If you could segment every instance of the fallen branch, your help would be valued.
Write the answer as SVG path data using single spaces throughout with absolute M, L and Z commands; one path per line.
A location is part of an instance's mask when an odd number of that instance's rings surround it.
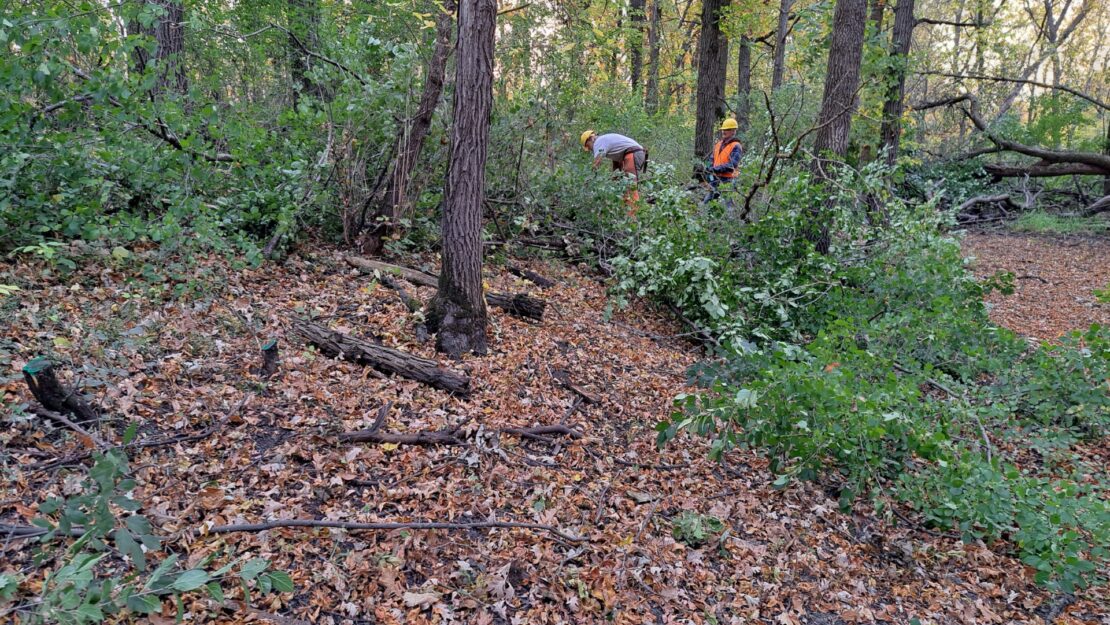
M 969 199 L 956 208 L 955 213 L 959 215 L 969 209 L 979 204 L 1006 203 L 1012 203 L 1008 194 L 998 194 L 1000 195 L 983 196 L 979 196 Z
M 503 293 L 485 292 L 486 304 L 506 310 L 509 314 L 519 317 L 538 321 L 542 319 L 547 303 L 541 299 L 524 294 L 518 294 L 512 295 Z
M 218 534 L 240 532 L 257 532 L 289 527 L 332 528 L 350 530 L 374 530 L 378 531 L 401 530 L 432 530 L 436 529 L 459 530 L 494 529 L 528 529 L 544 531 L 570 542 L 581 542 L 587 539 L 569 534 L 553 526 L 535 523 L 498 521 L 469 522 L 378 522 L 364 523 L 309 519 L 289 519 L 250 524 L 217 525 L 207 529 L 206 534 Z
M 551 435 L 564 435 L 574 439 L 582 439 L 584 434 L 574 429 L 564 425 L 549 425 L 547 426 L 538 426 L 523 428 L 507 428 L 500 430 L 501 433 L 517 435 L 523 438 L 526 438 L 548 442 Z
M 465 374 L 439 366 L 437 362 L 398 350 L 385 347 L 325 327 L 305 320 L 293 319 L 293 330 L 329 356 L 366 364 L 385 373 L 398 375 L 424 383 L 435 388 L 461 395 L 469 393 L 470 378 Z
M 42 407 L 30 406 L 30 411 L 38 415 L 49 419 L 73 431 L 79 435 L 88 439 L 90 443 L 99 449 L 105 449 L 109 446 L 93 433 L 67 418 L 61 414 Z
M 557 369 L 551 372 L 552 377 L 563 386 L 577 395 L 588 404 L 601 404 L 600 398 L 577 385 L 571 381 L 569 373 L 562 370 Z
M 348 256 L 346 262 L 364 273 L 375 275 L 385 284 L 384 279 L 390 275 L 400 277 L 416 285 L 438 288 L 438 276 L 405 267 L 358 257 Z M 513 294 L 485 292 L 486 304 L 503 309 L 515 316 L 537 320 L 541 320 L 546 307 L 546 301 L 524 294 Z
M 421 431 L 411 434 L 380 432 L 372 428 L 372 429 L 341 434 L 339 440 L 343 442 L 352 443 L 364 442 L 427 446 L 440 445 L 464 445 L 466 442 L 454 436 L 457 430 L 427 431 Z
M 510 273 L 524 279 L 529 280 L 541 288 L 548 288 L 556 285 L 556 282 L 530 270 L 510 264 L 505 267 Z
M 382 274 L 379 278 L 379 282 L 384 286 L 393 290 L 397 293 L 402 302 L 409 311 L 413 313 L 421 309 L 422 305 L 420 301 L 411 296 L 398 282 L 388 275 Z
M 1110 211 L 1110 195 L 1107 195 L 1092 204 L 1085 209 L 1081 215 L 1083 217 L 1091 217 L 1100 213 Z
M 1081 163 L 1066 163 L 1048 164 L 1039 163 L 1027 166 L 1000 164 L 984 164 L 982 170 L 996 178 L 1026 178 L 1059 177 L 1077 175 L 1104 175 L 1104 171 L 1098 167 Z

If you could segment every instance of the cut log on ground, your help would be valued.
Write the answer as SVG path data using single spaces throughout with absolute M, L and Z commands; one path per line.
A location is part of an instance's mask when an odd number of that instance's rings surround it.
M 505 267 L 512 274 L 532 282 L 541 288 L 548 288 L 554 286 L 556 282 L 530 270 L 510 264 Z
M 487 292 L 484 297 L 490 306 L 505 309 L 509 314 L 519 317 L 541 321 L 547 304 L 544 300 L 524 294 L 517 294 L 513 295 L 502 293 Z
M 371 274 L 378 273 L 398 276 L 418 285 L 438 288 L 438 277 L 424 272 L 400 266 L 353 256 L 346 256 L 346 262 L 364 273 Z
M 23 375 L 26 383 L 35 399 L 50 412 L 70 414 L 85 422 L 96 421 L 98 416 L 91 406 L 85 401 L 78 390 L 67 390 L 56 377 L 53 365 L 48 359 L 40 357 L 33 359 L 23 367 Z
M 387 276 L 397 276 L 417 285 L 438 288 L 438 277 L 433 275 L 409 268 L 357 257 L 347 256 L 347 262 L 364 273 L 379 275 L 386 286 L 396 289 L 396 283 L 386 283 Z M 485 298 L 488 305 L 506 310 L 509 314 L 526 319 L 541 320 L 546 307 L 546 301 L 524 294 L 514 294 L 486 292 Z M 406 305 L 412 309 L 410 302 L 406 301 Z
M 296 319 L 292 321 L 294 331 L 319 348 L 327 355 L 368 365 L 380 371 L 416 380 L 442 390 L 461 395 L 469 393 L 470 378 L 465 374 L 439 366 L 435 361 L 378 345 L 325 327 L 305 320 Z

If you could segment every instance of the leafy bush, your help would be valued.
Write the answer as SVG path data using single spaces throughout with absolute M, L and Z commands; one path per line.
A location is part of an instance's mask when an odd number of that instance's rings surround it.
M 119 449 L 93 455 L 95 462 L 79 494 L 66 498 L 49 498 L 38 507 L 43 515 L 32 523 L 46 531 L 38 540 L 42 545 L 34 561 L 45 564 L 60 559 L 58 567 L 46 572 L 41 584 L 28 586 L 38 588 L 36 600 L 12 607 L 11 611 L 27 612 L 32 623 L 84 624 L 101 622 L 113 615 L 128 613 L 149 614 L 161 611 L 163 599 L 173 598 L 180 620 L 184 611 L 182 595 L 201 590 L 220 603 L 225 599 L 224 583 L 238 580 L 245 601 L 251 593 L 292 592 L 294 583 L 287 573 L 271 569 L 270 562 L 264 559 L 243 560 L 234 558 L 214 570 L 208 569 L 216 554 L 203 559 L 195 568 L 181 570 L 177 554 L 171 553 L 148 573 L 148 555 L 165 550 L 162 542 L 147 518 L 139 513 L 143 505 L 131 497 L 137 483 L 128 476 L 127 458 Z M 0 615 L 4 604 L 20 598 L 20 579 L 11 575 L 0 575 Z M 72 535 L 78 538 L 71 544 L 63 545 L 62 541 Z M 132 427 L 126 438 L 135 435 Z
M 722 521 L 711 515 L 705 515 L 685 510 L 681 515 L 675 518 L 672 523 L 672 535 L 675 539 L 695 548 L 705 544 L 715 535 L 723 531 L 726 527 Z

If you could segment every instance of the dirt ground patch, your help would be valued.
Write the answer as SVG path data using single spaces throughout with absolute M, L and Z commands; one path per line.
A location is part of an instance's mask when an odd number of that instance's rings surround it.
M 1022 335 L 1036 339 L 1053 340 L 1070 331 L 1084 329 L 1093 323 L 1110 326 L 1110 305 L 1096 301 L 1094 290 L 1110 288 L 1110 238 L 999 233 L 970 233 L 963 240 L 964 255 L 974 258 L 971 267 L 977 276 L 986 277 L 998 272 L 1011 272 L 1015 277 L 1015 292 L 1009 296 L 994 292 L 988 298 L 991 320 Z

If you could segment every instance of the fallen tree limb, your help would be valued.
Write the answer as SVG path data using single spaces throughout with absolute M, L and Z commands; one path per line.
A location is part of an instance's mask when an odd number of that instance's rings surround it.
M 548 288 L 554 286 L 556 282 L 528 269 L 516 266 L 509 263 L 506 268 L 510 273 L 524 279 L 529 280 L 541 288 Z
M 971 105 L 960 108 L 977 129 L 981 132 L 992 142 L 1001 148 L 1041 159 L 1045 164 L 1064 163 L 1082 163 L 1099 169 L 1101 173 L 1110 174 L 1110 155 L 1106 155 L 1092 152 L 1061 151 L 1027 145 L 1006 139 L 997 135 L 990 130 L 987 124 L 980 116 L 978 112 L 978 102 L 972 95 L 965 98 Z
M 509 314 L 519 317 L 541 321 L 546 308 L 546 302 L 542 299 L 523 294 L 517 294 L 513 295 L 504 293 L 486 292 L 485 297 L 487 304 L 506 310 Z
M 1091 165 L 1080 163 L 1067 163 L 1045 164 L 1040 163 L 1027 166 L 1000 164 L 984 164 L 982 170 L 996 178 L 1025 178 L 1056 177 L 1076 175 L 1104 175 L 1105 171 Z
M 502 433 L 511 434 L 535 440 L 547 441 L 551 435 L 564 435 L 574 439 L 579 439 L 583 438 L 583 433 L 562 424 L 558 425 L 538 426 L 523 428 L 506 428 L 499 431 Z
M 553 378 L 561 385 L 577 395 L 588 404 L 601 404 L 601 399 L 577 385 L 573 383 L 568 372 L 558 369 L 551 372 Z
M 371 530 L 384 531 L 404 529 L 409 530 L 430 530 L 437 529 L 460 530 L 491 529 L 528 529 L 544 531 L 570 542 L 581 542 L 586 539 L 569 534 L 553 526 L 535 523 L 498 521 L 466 522 L 420 522 L 376 522 L 364 523 L 309 519 L 289 519 L 250 524 L 219 525 L 207 529 L 207 534 L 218 534 L 240 532 L 257 532 L 287 527 L 332 528 L 350 530 Z
M 431 431 L 420 431 L 411 434 L 384 432 L 380 432 L 373 429 L 346 433 L 340 435 L 340 441 L 350 443 L 364 442 L 427 446 L 442 445 L 465 445 L 465 441 L 455 436 L 455 430 Z
M 422 308 L 420 301 L 410 295 L 398 282 L 388 275 L 382 274 L 379 279 L 381 284 L 395 291 L 409 312 L 416 312 Z
M 372 274 L 376 273 L 395 275 L 417 285 L 438 288 L 438 277 L 424 272 L 405 267 L 353 256 L 345 257 L 347 263 L 365 273 Z
M 381 277 L 383 284 L 395 288 L 384 281 L 387 276 L 398 276 L 416 285 L 438 288 L 438 276 L 405 267 L 359 257 L 347 256 L 346 261 L 352 266 L 367 274 L 375 274 Z M 500 308 L 515 316 L 537 320 L 541 320 L 546 307 L 546 301 L 524 294 L 513 294 L 486 292 L 485 297 L 488 305 Z M 412 306 L 406 301 L 406 306 Z
M 382 346 L 345 334 L 305 320 L 294 319 L 292 325 L 295 332 L 330 356 L 369 365 L 383 372 L 409 378 L 452 393 L 462 395 L 469 393 L 470 378 L 465 374 L 439 366 L 435 361 Z
M 1108 195 L 1103 197 L 1086 208 L 1082 213 L 1082 217 L 1091 217 L 1100 213 L 1110 211 L 1110 195 Z
M 977 205 L 982 204 L 1003 203 L 1008 204 L 1012 203 L 1008 194 L 998 194 L 1000 195 L 980 196 L 974 197 L 967 200 L 956 208 L 955 213 L 958 215 Z
M 38 415 L 49 419 L 71 430 L 80 436 L 88 439 L 89 443 L 100 449 L 104 449 L 109 446 L 93 433 L 70 420 L 61 414 L 41 407 L 31 406 L 30 411 Z

